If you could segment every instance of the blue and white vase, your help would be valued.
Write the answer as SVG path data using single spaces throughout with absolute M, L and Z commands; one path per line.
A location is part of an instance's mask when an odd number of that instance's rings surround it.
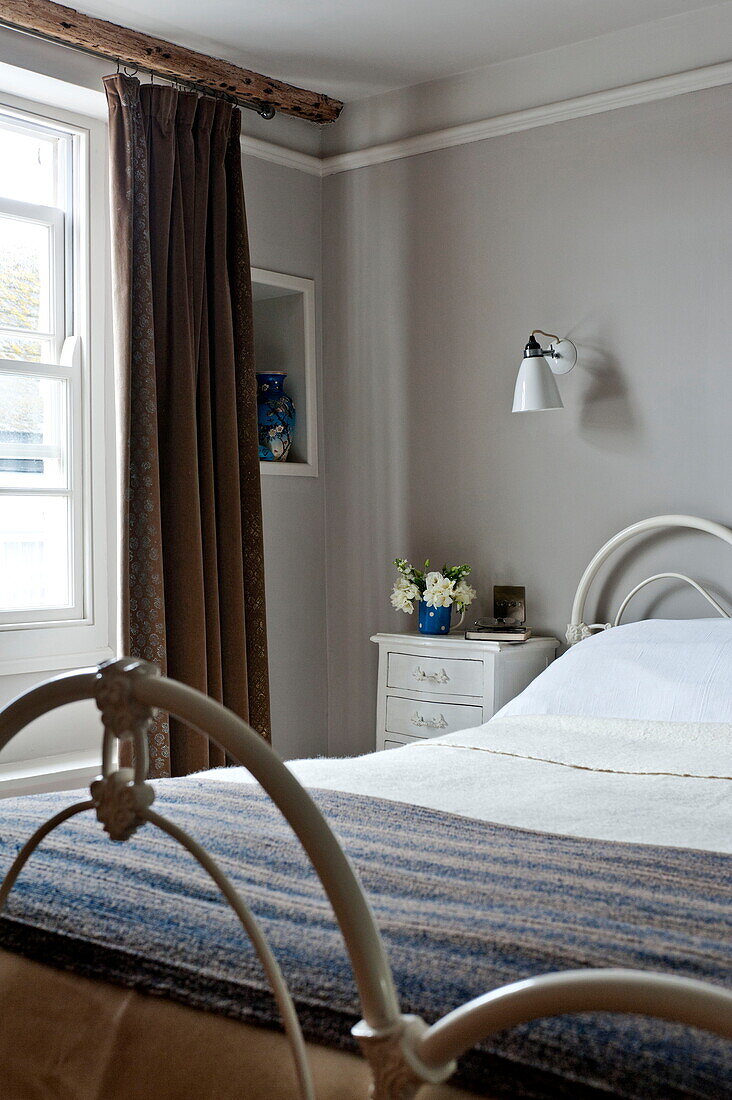
M 257 397 L 259 456 L 260 460 L 269 461 L 286 461 L 292 444 L 296 419 L 296 410 L 291 398 L 282 389 L 287 372 L 256 372 L 258 386 Z
M 428 606 L 424 600 L 420 600 L 418 610 L 418 628 L 420 633 L 431 635 L 445 635 L 450 632 L 452 611 L 455 605 L 437 608 Z M 461 626 L 465 613 L 463 609 L 456 625 Z

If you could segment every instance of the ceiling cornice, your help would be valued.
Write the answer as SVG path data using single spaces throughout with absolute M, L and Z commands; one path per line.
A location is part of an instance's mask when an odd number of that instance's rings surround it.
M 253 137 L 242 135 L 241 140 L 242 151 L 247 155 L 285 167 L 290 168 L 319 177 L 323 177 L 323 170 L 324 160 L 319 157 Z
M 663 99 L 732 83 L 732 60 L 672 75 L 623 86 L 426 133 L 350 152 L 333 155 L 320 160 L 320 174 L 324 177 L 488 139 L 494 137 Z

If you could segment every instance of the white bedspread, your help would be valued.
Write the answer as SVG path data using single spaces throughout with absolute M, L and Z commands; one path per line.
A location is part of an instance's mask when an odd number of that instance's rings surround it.
M 528 829 L 604 839 L 732 852 L 732 724 L 662 722 L 541 715 L 497 718 L 482 726 L 392 750 L 349 759 L 317 758 L 290 762 L 288 766 L 305 786 L 372 795 Z M 230 768 L 204 773 L 214 778 L 237 782 L 253 781 L 245 768 Z

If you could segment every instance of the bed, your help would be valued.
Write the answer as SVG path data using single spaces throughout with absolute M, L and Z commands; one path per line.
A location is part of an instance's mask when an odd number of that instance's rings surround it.
M 0 907 L 6 906 L 0 925 L 0 1095 L 11 1097 L 363 1097 L 470 1097 L 732 1097 L 732 798 L 732 623 L 712 596 L 718 619 L 585 625 L 584 606 L 592 579 L 609 554 L 644 530 L 687 525 L 732 543 L 732 530 L 692 517 L 659 517 L 622 531 L 598 552 L 582 578 L 568 629 L 569 651 L 486 725 L 420 744 L 349 760 L 305 760 L 284 766 L 254 733 L 226 710 L 136 661 L 123 661 L 57 678 L 21 697 L 0 716 L 0 747 L 38 714 L 75 699 L 95 697 L 104 725 L 103 774 L 88 796 L 40 795 L 0 802 Z M 147 784 L 145 732 L 153 706 L 163 707 L 211 735 L 245 766 Z M 116 769 L 115 742 L 125 736 L 136 743 L 136 773 Z M 100 840 L 100 823 L 114 842 Z

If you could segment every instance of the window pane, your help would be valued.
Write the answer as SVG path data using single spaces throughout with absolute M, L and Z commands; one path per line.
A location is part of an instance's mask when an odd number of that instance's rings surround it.
M 51 332 L 51 251 L 50 231 L 48 226 L 0 214 L 0 326 L 31 332 Z
M 67 459 L 68 385 L 64 380 L 0 372 L 0 487 L 67 487 Z
M 27 497 L 0 495 L 0 611 L 61 608 L 71 606 L 69 535 L 69 500 L 64 497 Z
M 57 360 L 52 341 L 16 334 L 10 335 L 2 333 L 0 328 L 0 360 L 4 359 L 32 363 L 53 363 Z
M 5 127 L 0 119 L 0 195 L 17 200 L 51 206 L 57 205 L 56 166 L 58 139 Z

